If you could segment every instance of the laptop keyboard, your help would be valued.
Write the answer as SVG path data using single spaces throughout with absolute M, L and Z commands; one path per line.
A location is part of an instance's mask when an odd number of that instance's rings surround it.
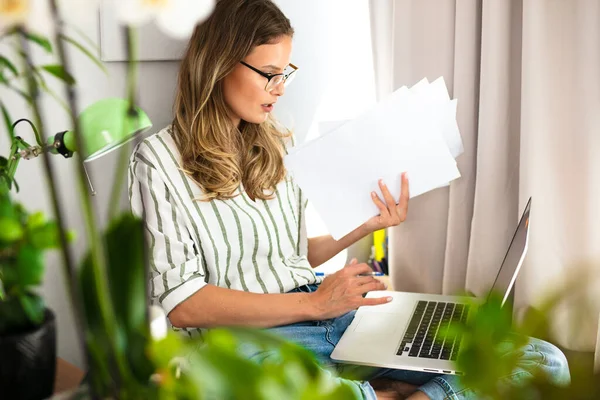
M 446 337 L 444 341 L 439 338 L 443 338 L 442 331 L 438 328 L 445 326 L 451 322 L 465 322 L 470 306 L 463 304 L 429 301 L 419 301 L 414 312 L 400 346 L 397 355 L 408 354 L 409 357 L 415 357 L 431 359 L 456 360 L 460 346 L 461 341 L 461 337 Z

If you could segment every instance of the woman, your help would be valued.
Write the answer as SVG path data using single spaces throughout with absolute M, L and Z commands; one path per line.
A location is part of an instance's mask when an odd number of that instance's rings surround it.
M 296 68 L 290 61 L 293 31 L 289 21 L 270 0 L 220 0 L 210 18 L 195 30 L 181 64 L 175 103 L 173 124 L 147 139 L 137 147 L 131 159 L 129 194 L 133 211 L 145 218 L 151 250 L 151 296 L 161 304 L 174 327 L 191 334 L 199 329 L 236 325 L 269 328 L 311 349 L 326 363 L 332 363 L 328 356 L 353 317 L 353 310 L 364 305 L 375 306 L 391 300 L 387 298 L 363 298 L 365 293 L 386 288 L 372 276 L 359 276 L 371 271 L 367 265 L 354 262 L 322 281 L 312 270 L 363 237 L 378 229 L 400 224 L 406 217 L 409 197 L 407 176 L 402 177 L 402 194 L 397 206 L 384 183 L 379 182 L 383 198 L 370 194 L 381 213 L 338 241 L 328 236 L 307 239 L 304 223 L 306 199 L 302 191 L 286 173 L 282 159 L 291 140 L 270 114 L 296 73 Z M 467 392 L 460 388 L 455 378 L 414 372 L 378 369 L 372 375 L 422 386 L 409 386 L 411 398 L 441 398 Z M 554 347 L 543 345 L 548 370 L 564 374 L 564 357 Z M 365 399 L 383 398 L 383 393 L 376 394 L 369 382 L 352 382 Z M 398 384 L 399 391 L 407 388 Z

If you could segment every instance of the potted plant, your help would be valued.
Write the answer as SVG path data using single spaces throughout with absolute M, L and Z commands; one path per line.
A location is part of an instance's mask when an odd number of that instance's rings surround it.
M 53 312 L 46 307 L 36 289 L 42 283 L 44 271 L 43 255 L 45 250 L 58 247 L 56 224 L 46 220 L 41 212 L 28 214 L 22 205 L 12 200 L 8 189 L 6 172 L 7 160 L 0 157 L 0 218 L 0 355 L 0 385 L 4 394 L 10 398 L 29 399 L 45 398 L 52 394 L 56 361 L 56 335 L 55 318 Z

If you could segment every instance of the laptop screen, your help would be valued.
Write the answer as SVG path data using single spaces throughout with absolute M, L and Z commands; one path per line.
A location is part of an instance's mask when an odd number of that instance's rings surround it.
M 513 286 L 526 254 L 528 242 L 528 238 L 531 203 L 531 199 L 530 197 L 504 259 L 491 290 L 503 294 L 503 299 L 502 304 L 505 303 Z

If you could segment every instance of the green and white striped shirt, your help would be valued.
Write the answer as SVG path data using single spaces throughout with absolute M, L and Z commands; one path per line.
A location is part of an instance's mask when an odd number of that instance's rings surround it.
M 305 209 L 307 202 L 301 190 L 289 176 L 277 185 L 274 199 L 252 201 L 241 188 L 233 199 L 205 202 L 194 200 L 202 196 L 201 190 L 180 168 L 180 156 L 174 141 L 171 128 L 166 128 L 142 141 L 131 155 L 129 171 L 129 197 L 133 213 L 144 218 L 150 250 L 150 291 L 153 302 L 158 300 L 167 314 L 176 306 L 208 283 L 222 287 L 258 293 L 282 293 L 307 284 L 319 283 L 322 279 L 316 276 L 307 259 L 307 240 L 305 222 Z

